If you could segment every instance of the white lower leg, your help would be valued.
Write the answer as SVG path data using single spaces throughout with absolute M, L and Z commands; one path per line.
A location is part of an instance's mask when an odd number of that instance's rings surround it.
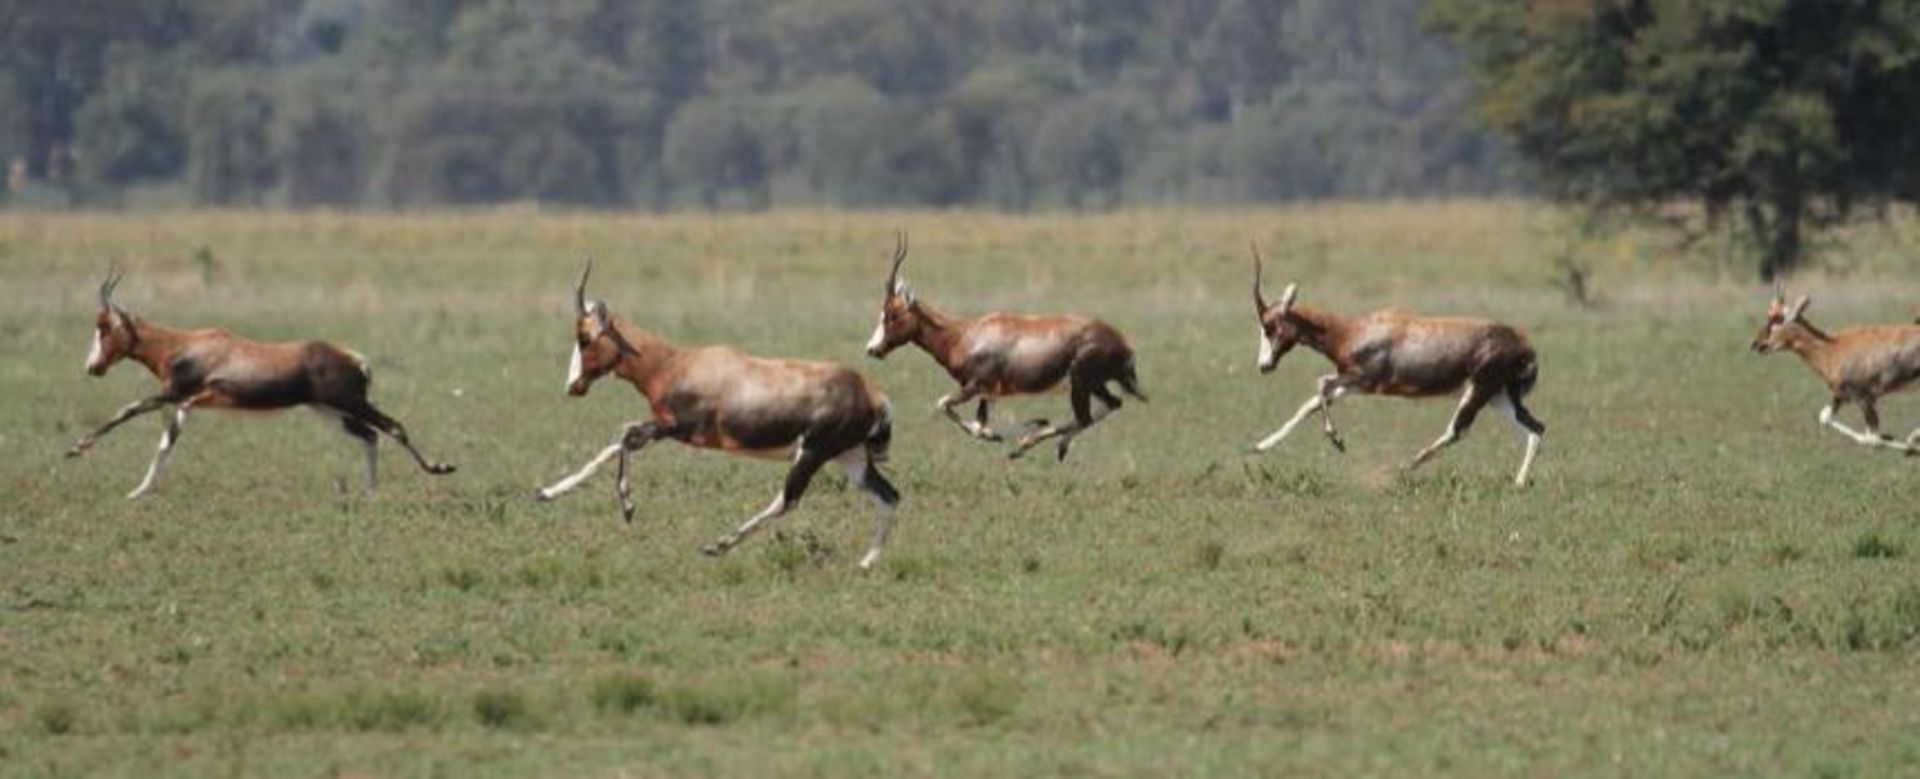
M 858 563 L 858 567 L 863 570 L 872 569 L 889 537 L 895 513 L 895 506 L 883 500 L 876 495 L 874 499 L 877 507 L 876 514 L 876 527 L 866 552 Z
M 1530 471 L 1542 440 L 1541 435 L 1528 431 L 1527 436 L 1525 454 L 1515 479 L 1516 486 L 1526 486 L 1529 482 Z
M 591 476 L 609 460 L 618 454 L 624 445 L 620 442 L 616 442 L 604 449 L 580 470 L 546 488 L 541 489 L 535 494 L 538 500 L 551 500 L 572 490 Z
M 1423 464 L 1441 449 L 1457 441 L 1460 437 L 1458 428 L 1461 413 L 1466 409 L 1474 396 L 1474 389 L 1470 386 L 1463 394 L 1454 414 L 1448 423 L 1446 430 L 1440 437 L 1417 453 L 1406 468 L 1411 469 Z
M 766 521 L 784 515 L 789 507 L 783 490 L 767 507 L 744 523 L 731 533 L 724 536 L 706 550 L 709 554 L 716 555 L 723 554 L 743 541 L 753 533 Z
M 155 485 L 162 469 L 165 465 L 177 440 L 186 415 L 186 410 L 183 406 L 175 411 L 175 416 L 164 431 L 156 452 L 143 479 L 137 487 L 127 495 L 127 499 L 137 499 L 148 493 Z
M 1256 445 L 1256 450 L 1263 452 L 1269 450 L 1278 444 L 1291 433 L 1293 429 L 1311 414 L 1321 408 L 1325 402 L 1321 395 L 1316 394 L 1303 404 L 1292 417 L 1279 429 Z
M 1516 406 L 1510 397 L 1504 392 L 1495 396 L 1494 403 L 1506 417 L 1525 436 L 1525 452 L 1514 482 L 1518 486 L 1527 486 L 1531 469 L 1543 437 L 1529 428 L 1521 420 Z
M 1830 404 L 1822 408 L 1819 417 L 1821 424 L 1831 428 L 1853 440 L 1860 445 L 1891 448 L 1904 451 L 1911 450 L 1911 444 L 1894 441 L 1884 436 L 1856 430 L 1839 421 L 1835 417 L 1836 407 Z

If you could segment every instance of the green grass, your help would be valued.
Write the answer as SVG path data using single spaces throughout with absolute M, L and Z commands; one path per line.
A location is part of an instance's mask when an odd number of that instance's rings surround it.
M 1747 352 L 1765 295 L 1716 254 L 1636 233 L 1579 248 L 1593 260 L 1599 307 L 1570 309 L 1547 281 L 1567 231 L 1551 212 L 1517 204 L 1468 202 L 1023 218 L 969 213 L 638 217 L 503 212 L 417 216 L 238 214 L 0 218 L 0 696 L 0 773 L 15 775 L 1004 775 L 1008 774 L 1901 775 L 1920 770 L 1920 576 L 1916 462 L 1857 447 L 1815 425 L 1823 389 L 1795 359 Z M 534 504 L 530 491 L 574 468 L 645 408 L 628 386 L 607 381 L 582 400 L 563 396 L 571 281 L 586 255 L 597 259 L 593 291 L 618 314 L 683 343 L 731 342 L 757 353 L 843 360 L 875 378 L 897 408 L 893 474 L 907 500 L 891 546 L 871 575 L 853 570 L 872 520 L 870 503 L 835 473 L 821 478 L 798 511 L 719 561 L 697 550 L 766 504 L 783 466 L 658 445 L 637 459 L 635 523 L 619 522 L 609 473 L 555 504 Z M 1274 282 L 1300 280 L 1302 300 L 1348 311 L 1383 305 L 1496 316 L 1528 329 L 1543 357 L 1533 407 L 1550 427 L 1532 490 L 1508 486 L 1521 441 L 1495 414 L 1420 472 L 1398 466 L 1442 429 L 1450 404 L 1355 398 L 1337 407 L 1350 450 L 1340 455 L 1309 429 L 1263 457 L 1245 453 L 1304 399 L 1325 362 L 1299 351 L 1272 376 L 1257 375 L 1245 245 L 1261 240 Z M 94 286 L 109 260 L 129 269 L 121 301 L 162 323 L 224 326 L 260 338 L 330 337 L 373 359 L 376 401 L 461 472 L 432 480 L 385 446 L 379 495 L 358 494 L 358 449 L 317 415 L 193 416 L 157 495 L 124 502 L 158 440 L 158 417 L 126 425 L 78 461 L 60 457 L 70 441 L 152 386 L 135 365 L 96 381 L 81 374 Z M 1065 466 L 969 440 L 930 410 L 951 381 L 912 350 L 878 364 L 863 358 L 896 225 L 914 237 L 906 274 L 924 299 L 963 314 L 993 308 L 1095 311 L 1130 335 L 1149 394 L 1080 439 Z M 1919 293 L 1912 221 L 1859 229 L 1829 270 L 1795 279 L 1822 325 L 1905 320 Z M 1064 396 L 1001 405 L 1000 420 L 1062 414 Z M 1897 433 L 1920 420 L 1914 401 L 1883 406 Z

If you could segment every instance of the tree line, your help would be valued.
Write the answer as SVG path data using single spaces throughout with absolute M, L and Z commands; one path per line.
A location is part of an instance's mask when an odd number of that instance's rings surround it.
M 524 201 L 609 207 L 982 206 L 1012 209 L 1479 193 L 1514 189 L 1518 180 L 1499 143 L 1470 112 L 1474 93 L 1461 57 L 1423 25 L 1423 0 L 553 0 L 68 0 L 0 4 L 0 156 L 11 162 L 10 189 L 51 188 L 77 204 L 109 206 L 158 196 L 209 206 L 396 207 Z

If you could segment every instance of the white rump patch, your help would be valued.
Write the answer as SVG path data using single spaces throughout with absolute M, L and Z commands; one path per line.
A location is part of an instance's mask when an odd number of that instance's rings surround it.
M 583 376 L 583 358 L 581 350 L 577 342 L 573 346 L 569 364 L 567 382 L 568 389 Z

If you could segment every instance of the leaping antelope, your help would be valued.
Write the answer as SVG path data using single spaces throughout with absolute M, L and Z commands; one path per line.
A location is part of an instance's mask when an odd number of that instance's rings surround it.
M 1813 325 L 1804 316 L 1811 297 L 1803 295 L 1788 307 L 1778 285 L 1764 321 L 1750 348 L 1763 355 L 1784 349 L 1794 352 L 1829 385 L 1830 400 L 1819 412 L 1818 421 L 1862 445 L 1920 455 L 1920 428 L 1899 441 L 1880 433 L 1876 402 L 1883 396 L 1908 389 L 1920 374 L 1920 324 L 1898 324 L 1847 328 L 1828 333 Z M 1849 401 L 1859 405 L 1866 430 L 1858 432 L 1834 418 L 1837 411 Z
M 134 417 L 169 406 L 174 408 L 144 479 L 127 497 L 138 498 L 152 490 L 178 439 L 190 409 L 276 410 L 305 405 L 340 420 L 346 433 L 362 442 L 366 460 L 366 488 L 375 489 L 378 434 L 384 433 L 399 443 L 429 475 L 453 473 L 455 466 L 428 461 L 411 443 L 402 425 L 373 406 L 366 397 L 372 376 L 365 360 L 356 353 L 323 341 L 263 342 L 242 338 L 218 328 L 183 330 L 169 328 L 132 315 L 111 301 L 122 275 L 112 271 L 98 289 L 99 306 L 86 371 L 93 376 L 103 376 L 114 363 L 129 358 L 143 364 L 161 383 L 161 392 L 124 406 L 113 418 L 69 448 L 67 457 L 78 457 L 110 431 Z
M 1058 427 L 1041 418 L 1008 455 L 1016 459 L 1041 442 L 1057 437 L 1057 458 L 1064 462 L 1074 438 L 1123 405 L 1106 385 L 1114 382 L 1126 393 L 1145 402 L 1135 373 L 1133 352 L 1123 336 L 1106 322 L 1079 315 L 1026 315 L 996 312 L 970 319 L 948 315 L 917 299 L 899 276 L 909 248 L 904 234 L 899 232 L 878 323 L 865 348 L 870 357 L 881 359 L 898 347 L 910 341 L 929 354 L 961 387 L 937 400 L 936 409 L 975 438 L 999 442 L 1003 437 L 989 425 L 989 403 L 993 399 L 1048 391 L 1068 381 L 1074 421 Z M 964 420 L 953 408 L 979 398 L 974 420 Z M 1097 398 L 1104 406 L 1095 414 L 1089 400 Z
M 728 346 L 682 348 L 609 314 L 604 301 L 587 301 L 585 290 L 592 263 L 582 271 L 575 295 L 574 343 L 566 386 L 570 396 L 584 396 L 596 380 L 610 373 L 628 381 L 645 397 L 655 418 L 632 423 L 581 470 L 535 493 L 538 501 L 552 500 L 580 485 L 610 459 L 618 456 L 616 495 L 623 518 L 630 522 L 634 511 L 628 480 L 628 457 L 655 440 L 672 439 L 691 446 L 747 455 L 793 460 L 782 489 L 766 508 L 703 550 L 710 555 L 723 555 L 771 519 L 780 517 L 797 505 L 816 472 L 828 461 L 839 460 L 851 481 L 869 494 L 878 505 L 876 528 L 858 567 L 869 570 L 887 541 L 900 495 L 878 468 L 886 459 L 891 433 L 889 402 L 858 373 L 834 363 L 752 357 Z
M 1290 283 L 1277 303 L 1267 304 L 1262 291 L 1260 254 L 1255 247 L 1253 295 L 1262 336 L 1257 366 L 1262 373 L 1271 372 L 1290 349 L 1302 342 L 1334 363 L 1335 373 L 1320 377 L 1316 393 L 1278 430 L 1255 445 L 1263 453 L 1280 443 L 1299 423 L 1316 411 L 1321 412 L 1326 436 L 1336 449 L 1345 450 L 1329 410 L 1333 402 L 1349 392 L 1419 398 L 1464 391 L 1443 435 L 1416 454 L 1406 467 L 1415 468 L 1464 435 L 1483 406 L 1492 401 L 1526 436 L 1526 449 L 1514 483 L 1525 486 L 1545 428 L 1522 403 L 1538 377 L 1536 355 L 1523 334 L 1510 326 L 1479 319 L 1417 317 L 1391 308 L 1352 319 L 1295 302 L 1299 286 Z

